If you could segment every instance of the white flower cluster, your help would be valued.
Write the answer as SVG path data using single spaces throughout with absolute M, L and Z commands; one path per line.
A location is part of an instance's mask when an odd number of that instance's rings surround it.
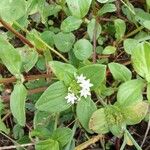
M 68 88 L 68 95 L 64 98 L 68 101 L 66 102 L 69 103 L 74 104 L 75 102 L 80 100 L 82 96 L 83 97 L 88 98 L 86 97 L 91 95 L 90 90 L 90 88 L 94 85 L 90 83 L 90 79 L 86 79 L 86 77 L 81 74 L 80 76 L 76 76 L 77 83 L 78 83 L 81 89 L 79 92 L 80 93 L 79 96 L 76 94 L 75 94 L 71 91 L 71 87 Z

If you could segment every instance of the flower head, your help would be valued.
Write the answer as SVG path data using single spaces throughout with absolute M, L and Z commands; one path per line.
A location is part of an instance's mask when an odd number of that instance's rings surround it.
M 77 99 L 77 98 L 74 93 L 68 93 L 68 94 L 65 98 L 67 101 L 67 103 L 70 103 L 74 104 Z
M 77 84 L 75 84 L 76 86 L 75 87 L 71 85 L 70 86 L 68 89 L 68 95 L 64 98 L 67 99 L 67 103 L 69 103 L 73 104 L 81 99 L 81 97 L 88 98 L 86 97 L 91 96 L 90 88 L 94 85 L 91 83 L 90 84 L 90 79 L 86 79 L 86 77 L 82 74 L 79 76 L 74 77 L 76 78 L 75 83 Z
M 86 77 L 85 76 L 84 77 L 82 73 L 81 75 L 76 77 L 77 81 L 77 83 L 81 83 L 85 81 Z
M 84 89 L 85 88 L 81 89 L 80 94 L 81 98 L 82 96 L 86 98 L 88 98 L 86 97 L 91 95 L 90 90 Z
M 81 88 L 85 89 L 90 90 L 90 86 L 91 87 L 94 85 L 90 83 L 90 79 L 82 81 L 80 85 L 81 87 Z

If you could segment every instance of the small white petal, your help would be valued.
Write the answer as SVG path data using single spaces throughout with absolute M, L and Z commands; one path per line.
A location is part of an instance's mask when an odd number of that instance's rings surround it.
M 81 83 L 85 81 L 86 77 L 85 76 L 84 77 L 82 73 L 81 75 L 76 77 L 77 79 L 77 83 Z
M 82 97 L 82 96 L 86 98 L 88 98 L 86 97 L 91 95 L 90 91 L 86 89 L 82 89 L 80 92 L 80 96 Z
M 91 84 L 89 79 L 87 80 L 86 80 L 80 84 L 80 87 L 85 89 L 90 90 L 90 86 L 91 88 L 93 86 L 92 82 Z
M 74 104 L 77 99 L 77 98 L 74 93 L 68 93 L 68 95 L 64 98 L 68 101 L 66 102 L 69 103 Z

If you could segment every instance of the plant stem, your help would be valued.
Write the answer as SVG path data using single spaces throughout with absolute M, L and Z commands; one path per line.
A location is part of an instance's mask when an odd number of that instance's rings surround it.
M 125 146 L 126 146 L 126 142 L 125 137 L 121 146 L 120 150 L 124 150 Z
M 57 128 L 59 116 L 59 113 L 56 113 L 55 117 L 54 130 L 58 129 Z
M 34 48 L 34 45 L 27 39 L 21 34 L 18 32 L 10 25 L 1 18 L 0 17 L 0 21 L 3 26 L 8 30 L 15 34 L 23 43 L 28 45 L 30 48 Z
M 149 132 L 150 128 L 150 116 L 149 114 L 149 119 L 146 131 L 144 137 L 143 142 L 142 140 L 141 148 L 143 146 L 146 140 L 146 138 Z
M 127 129 L 125 129 L 125 132 L 128 136 L 134 145 L 137 149 L 138 150 L 142 150 L 140 146 L 138 144 L 134 139 Z
M 119 44 L 127 38 L 133 36 L 134 35 L 143 29 L 145 28 L 142 26 L 141 26 L 137 28 L 126 35 L 119 41 L 118 40 L 118 44 Z
M 76 147 L 75 150 L 82 150 L 86 148 L 92 144 L 96 143 L 98 141 L 102 138 L 103 138 L 103 135 L 99 135 L 92 137 L 92 138 L 85 142 Z
M 50 50 L 61 58 L 66 62 L 68 62 L 68 60 L 61 54 L 53 48 L 50 46 L 39 37 L 35 35 L 33 36 L 38 40 Z M 30 33 L 29 31 L 25 29 L 21 26 L 15 21 L 14 24 L 22 30 L 26 32 L 27 34 L 31 34 Z
M 23 147 L 18 143 L 14 140 L 2 132 L 0 132 L 0 134 L 1 134 L 7 138 L 15 144 L 17 145 L 13 148 L 20 147 L 21 147 L 25 150 L 27 150 L 27 149 Z M 2 150 L 1 148 L 0 150 Z M 6 147 L 5 146 L 5 148 L 6 148 Z M 12 147 L 11 148 L 12 150 Z M 8 148 L 7 147 L 7 149 L 8 149 Z
M 42 78 L 49 78 L 50 76 L 50 74 L 42 74 L 38 75 L 32 75 L 26 76 L 24 77 L 25 81 L 36 80 Z M 0 84 L 8 84 L 14 82 L 18 81 L 17 80 L 14 76 L 13 77 L 7 78 L 0 78 Z
M 28 95 L 30 95 L 40 93 L 45 91 L 48 87 L 38 87 L 40 88 L 33 89 L 28 91 Z M 0 96 L 0 97 L 4 102 L 8 102 L 10 98 L 10 96 Z

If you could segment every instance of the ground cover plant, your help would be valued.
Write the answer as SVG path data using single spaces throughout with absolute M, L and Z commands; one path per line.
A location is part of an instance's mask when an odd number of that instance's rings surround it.
M 150 0 L 44 0 L 1 0 L 0 3 L 0 103 L 0 149 L 25 149 L 48 150 L 71 150 L 96 149 L 109 150 L 113 149 L 120 150 L 126 149 L 149 150 L 149 141 L 150 115 L 149 111 L 150 95 L 150 37 L 149 33 L 150 27 Z

